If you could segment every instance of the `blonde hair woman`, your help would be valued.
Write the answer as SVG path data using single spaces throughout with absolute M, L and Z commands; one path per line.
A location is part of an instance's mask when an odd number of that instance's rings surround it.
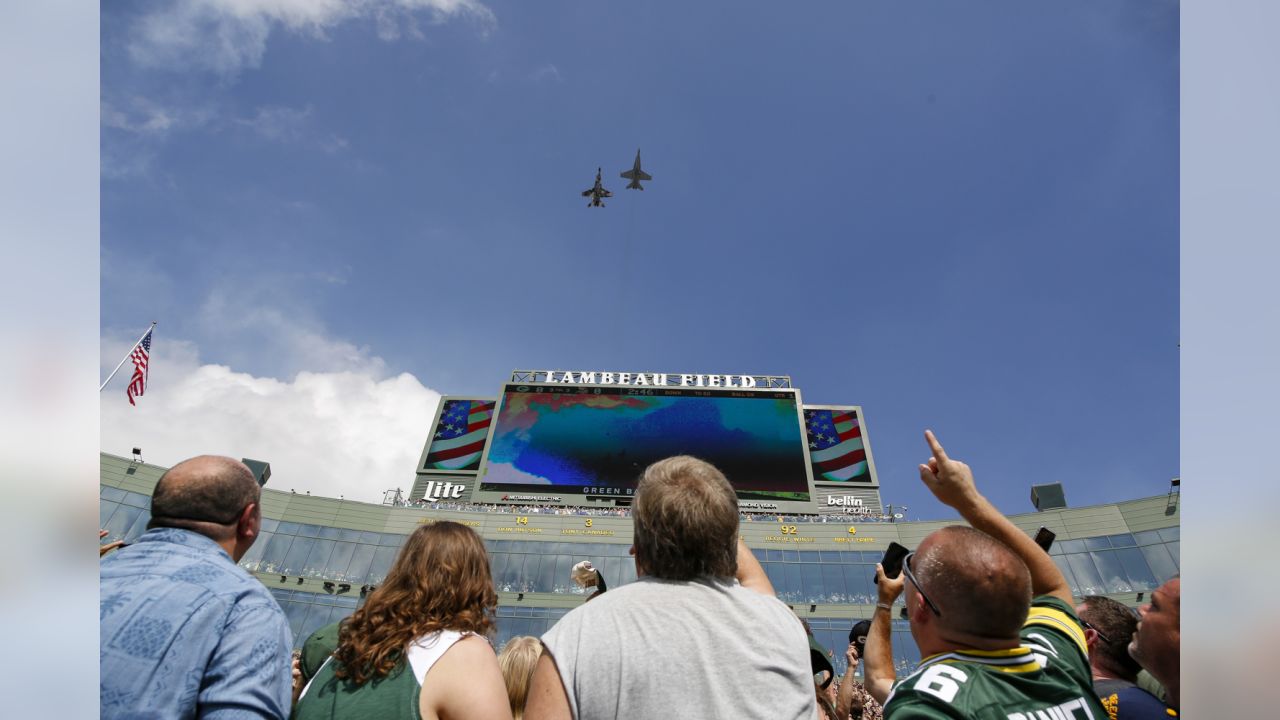
M 522 720 L 532 676 L 538 660 L 542 652 L 542 644 L 537 638 L 529 636 L 519 636 L 511 639 L 498 656 L 498 662 L 507 690 L 507 695 L 514 720 Z

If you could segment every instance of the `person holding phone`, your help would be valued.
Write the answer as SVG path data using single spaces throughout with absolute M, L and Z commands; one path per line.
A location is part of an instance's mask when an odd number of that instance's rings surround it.
M 878 601 L 866 647 L 866 683 L 872 695 L 883 703 L 886 719 L 994 717 L 1023 720 L 1045 717 L 1107 717 L 1106 712 L 1093 690 L 1084 629 L 1074 610 L 1069 584 L 1049 555 L 978 492 L 969 466 L 948 456 L 931 431 L 924 432 L 932 457 L 918 468 L 922 481 L 940 501 L 956 510 L 973 527 L 949 526 L 928 535 L 914 552 L 904 557 L 900 577 L 890 578 L 877 566 Z M 896 683 L 890 639 L 891 607 L 903 590 L 910 630 L 924 660 L 912 674 Z

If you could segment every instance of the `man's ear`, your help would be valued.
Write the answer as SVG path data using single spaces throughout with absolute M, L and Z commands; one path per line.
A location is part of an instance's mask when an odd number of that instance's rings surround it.
M 920 596 L 916 594 L 917 600 L 914 608 L 911 607 L 911 600 L 905 599 L 908 609 L 908 615 L 919 625 L 925 625 L 933 622 L 935 618 L 927 605 Z
M 1099 637 L 1096 631 L 1091 628 L 1083 628 L 1087 648 L 1090 652 L 1095 648 Z
M 238 539 L 255 539 L 259 533 L 261 522 L 260 507 L 258 502 L 248 504 L 237 519 L 236 535 Z

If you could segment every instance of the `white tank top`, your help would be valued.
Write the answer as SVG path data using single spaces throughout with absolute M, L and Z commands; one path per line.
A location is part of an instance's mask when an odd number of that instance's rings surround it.
M 437 661 L 456 643 L 473 633 L 445 629 L 427 634 L 410 643 L 406 651 L 406 656 L 418 685 L 422 685 L 427 674 Z M 304 688 L 298 699 L 305 697 L 316 677 L 320 676 L 320 671 L 334 659 L 331 654 Z
M 441 630 L 422 637 L 410 644 L 406 652 L 407 657 L 419 685 L 421 686 L 428 672 L 451 646 L 472 633 L 466 632 L 460 632 L 452 630 Z

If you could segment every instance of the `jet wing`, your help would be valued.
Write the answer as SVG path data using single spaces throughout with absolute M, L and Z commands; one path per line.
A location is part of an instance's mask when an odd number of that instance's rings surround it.
M 652 180 L 652 177 L 648 174 L 640 170 L 634 169 L 620 173 L 620 176 L 625 179 L 632 180 L 637 180 L 647 181 Z
M 613 197 L 613 193 L 610 191 L 602 189 L 599 196 L 607 198 L 609 197 Z
M 589 197 L 593 194 L 594 188 L 590 188 L 582 192 L 582 196 L 585 197 Z

